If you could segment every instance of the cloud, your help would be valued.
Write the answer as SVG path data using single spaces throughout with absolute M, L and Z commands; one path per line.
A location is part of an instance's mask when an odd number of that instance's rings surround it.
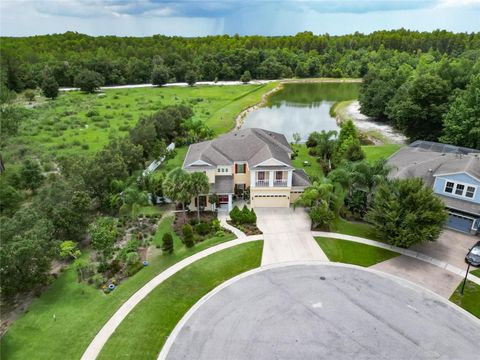
M 464 7 L 480 7 L 480 0 L 439 0 L 437 7 L 441 8 Z

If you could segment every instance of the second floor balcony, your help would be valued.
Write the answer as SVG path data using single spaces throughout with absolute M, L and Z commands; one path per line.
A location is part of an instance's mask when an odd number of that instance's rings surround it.
M 269 180 L 267 179 L 265 180 L 257 180 L 255 185 L 257 186 L 255 187 L 269 187 Z

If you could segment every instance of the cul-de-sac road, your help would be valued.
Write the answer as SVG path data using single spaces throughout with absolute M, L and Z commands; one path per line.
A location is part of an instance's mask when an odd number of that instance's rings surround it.
M 302 359 L 466 359 L 470 360 L 478 354 L 480 339 L 480 321 L 436 294 L 396 277 L 373 270 L 348 265 L 330 264 L 317 261 L 292 264 L 279 264 L 260 268 L 241 275 L 220 286 L 194 306 L 176 327 L 159 356 L 170 360 L 187 359 L 234 359 L 239 360 Z

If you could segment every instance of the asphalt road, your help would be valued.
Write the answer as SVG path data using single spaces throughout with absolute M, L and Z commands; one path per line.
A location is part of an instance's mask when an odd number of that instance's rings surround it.
M 166 355 L 167 359 L 246 359 L 250 360 L 291 359 L 441 359 L 470 360 L 478 356 L 480 340 L 480 321 L 450 305 L 438 296 L 407 282 L 361 269 L 316 263 L 309 265 L 298 265 L 270 268 L 242 278 L 217 292 L 192 313 L 176 336 L 172 334 L 173 343 Z

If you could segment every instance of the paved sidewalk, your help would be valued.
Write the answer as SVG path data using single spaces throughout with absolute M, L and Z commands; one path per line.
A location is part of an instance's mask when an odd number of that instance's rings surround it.
M 312 236 L 317 236 L 334 238 L 352 241 L 382 248 L 396 252 L 407 257 L 414 258 L 425 263 L 427 263 L 442 269 L 462 278 L 465 276 L 466 268 L 462 269 L 449 263 L 437 259 L 414 250 L 401 248 L 395 246 L 372 240 L 354 236 L 336 233 L 317 231 L 312 231 Z M 480 285 L 480 278 L 475 276 L 472 274 L 468 274 L 468 279 L 476 284 Z
M 248 236 L 243 232 L 237 228 L 227 223 L 228 216 L 228 212 L 219 212 L 218 214 L 218 218 L 222 227 L 230 231 L 238 238 L 244 238 Z
M 296 261 L 318 260 L 328 262 L 328 258 L 323 252 L 312 236 L 310 230 L 310 220 L 304 209 L 299 208 L 295 210 L 286 208 L 261 208 L 256 209 L 257 219 L 257 225 L 264 234 L 264 245 L 262 257 L 262 266 L 276 263 Z
M 197 261 L 219 251 L 245 243 L 262 239 L 262 235 L 255 235 L 225 242 L 209 248 L 195 254 L 178 262 L 156 276 L 130 297 L 115 313 L 105 324 L 92 341 L 82 356 L 81 360 L 91 360 L 97 357 L 105 344 L 119 325 L 134 308 L 141 301 L 153 290 L 164 281 L 187 266 Z

